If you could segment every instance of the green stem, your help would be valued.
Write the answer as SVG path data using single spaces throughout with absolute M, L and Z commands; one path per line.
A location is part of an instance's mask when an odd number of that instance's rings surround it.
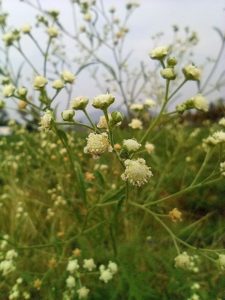
M 176 240 L 178 238 L 175 235 L 165 223 L 152 211 L 144 206 L 136 203 L 134 202 L 130 202 L 131 204 L 132 205 L 140 208 L 153 216 L 161 225 L 169 234 L 173 241 L 173 242 L 178 254 L 180 254 L 180 250 Z
M 166 89 L 164 101 L 160 111 L 158 115 L 150 125 L 143 137 L 142 136 L 141 143 L 144 143 L 147 139 L 151 131 L 153 130 L 160 120 L 164 110 L 167 104 L 169 99 L 168 97 L 169 89 L 169 85 L 170 81 L 168 79 L 166 82 Z
M 216 179 L 215 179 L 208 181 L 203 184 L 204 183 L 200 183 L 195 185 L 189 186 L 186 188 L 171 195 L 165 197 L 161 199 L 155 201 L 151 201 L 144 204 L 145 207 L 156 204 L 158 204 L 165 201 L 169 200 L 182 195 L 191 191 L 197 188 L 205 186 L 216 182 L 222 179 L 223 178 L 218 178 Z
M 211 155 L 212 151 L 208 150 L 206 154 L 203 162 L 198 172 L 195 177 L 190 186 L 193 186 L 197 181 L 201 175 Z
M 169 95 L 168 100 L 169 100 L 182 88 L 180 87 L 184 87 L 182 86 L 187 82 L 186 78 L 174 91 L 175 92 L 172 92 L 170 96 Z
M 96 132 L 97 130 L 96 125 L 94 124 L 86 110 L 87 109 L 83 109 L 83 111 L 84 113 L 91 125 L 94 129 Z
M 47 70 L 47 66 L 48 54 L 52 39 L 51 36 L 48 41 L 47 47 L 45 52 L 44 55 L 44 65 L 43 69 L 44 77 L 46 77 Z

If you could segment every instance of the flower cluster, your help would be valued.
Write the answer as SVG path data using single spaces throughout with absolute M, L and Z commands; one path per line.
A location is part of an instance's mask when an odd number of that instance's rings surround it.
M 77 258 L 73 258 L 69 260 L 69 261 L 66 269 L 69 274 L 66 280 L 66 286 L 67 290 L 64 293 L 64 298 L 62 299 L 69 299 L 75 295 L 75 293 L 77 294 L 79 299 L 86 299 L 88 296 L 90 291 L 86 286 L 82 285 L 81 280 L 85 274 L 85 272 L 94 272 L 95 275 L 97 266 L 93 258 L 85 259 L 83 259 L 83 263 L 80 264 Z M 118 267 L 116 263 L 111 261 L 109 261 L 107 268 L 106 268 L 104 264 L 99 266 L 99 280 L 103 281 L 104 283 L 108 283 L 118 271 Z M 76 251 L 74 252 L 75 256 L 80 256 L 80 252 Z M 80 269 L 82 268 L 83 270 Z
M 187 110 L 195 108 L 196 109 L 200 111 L 207 112 L 209 107 L 207 100 L 201 94 L 197 94 L 197 95 L 187 100 L 183 103 L 176 106 L 176 108 L 177 112 L 182 113 Z
M 193 271 L 195 273 L 197 273 L 199 270 L 195 263 L 197 263 L 199 258 L 198 257 L 197 255 L 191 256 L 186 253 L 188 252 L 184 252 L 180 254 L 174 259 L 175 263 L 175 267 L 177 268 L 181 268 L 181 269 Z

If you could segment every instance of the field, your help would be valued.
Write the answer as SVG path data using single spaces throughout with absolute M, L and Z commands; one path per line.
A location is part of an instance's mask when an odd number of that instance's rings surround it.
M 91 1 L 79 1 L 74 5 L 79 7 L 87 27 L 82 33 L 86 32 L 90 45 L 78 35 L 71 37 L 83 51 L 83 57 L 78 59 L 79 67 L 77 73 L 69 68 L 69 56 L 60 54 L 56 41 L 69 33 L 60 22 L 56 11 L 45 12 L 39 1 L 23 1 L 39 12 L 37 23 L 46 30 L 47 40 L 43 45 L 36 40 L 31 26 L 26 24 L 19 30 L 7 31 L 7 15 L 2 11 L 0 15 L 4 54 L 1 81 L 0 122 L 10 127 L 9 136 L 0 136 L 0 300 L 13 299 L 73 300 L 78 299 L 103 300 L 225 300 L 225 245 L 224 222 L 225 130 L 224 106 L 222 97 L 213 105 L 204 97 L 224 87 L 224 74 L 215 83 L 214 74 L 224 50 L 225 39 L 219 28 L 215 29 L 221 40 L 221 50 L 210 66 L 212 71 L 202 81 L 202 70 L 190 61 L 190 53 L 196 42 L 192 32 L 180 45 L 157 46 L 148 54 L 156 67 L 152 71 L 142 64 L 141 70 L 132 70 L 127 67 L 128 58 L 123 56 L 123 45 L 127 33 L 125 24 L 116 34 L 111 20 L 107 19 L 108 14 Z M 77 78 L 85 68 L 97 85 L 102 81 L 101 68 L 108 74 L 101 93 L 90 98 L 74 93 L 73 87 Z M 40 70 L 29 57 L 20 43 L 24 35 L 30 39 L 43 59 Z M 108 26 L 103 40 L 101 30 L 91 17 L 94 12 L 104 17 Z M 97 52 L 100 46 L 109 47 L 117 60 L 111 64 Z M 22 65 L 13 72 L 11 66 L 11 48 L 22 56 Z M 185 85 L 197 90 L 191 97 L 185 98 L 180 93 Z M 132 1 L 126 7 L 129 16 L 138 6 Z M 23 76 L 24 64 L 33 73 L 29 80 Z M 149 96 L 146 87 L 149 80 L 152 87 Z M 169 107 L 174 98 L 179 101 L 175 107 Z M 62 106 L 61 99 L 68 99 L 68 105 Z M 11 109 L 15 120 L 7 114 Z M 181 50 L 181 46 L 187 49 L 185 55 Z M 93 64 L 98 64 L 98 69 L 93 70 Z M 95 48 L 95 42 L 100 44 Z

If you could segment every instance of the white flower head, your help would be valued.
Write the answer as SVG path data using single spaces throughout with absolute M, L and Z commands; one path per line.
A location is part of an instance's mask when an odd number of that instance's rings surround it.
M 67 288 L 72 289 L 76 286 L 76 281 L 74 277 L 70 275 L 66 280 L 66 282 Z
M 15 90 L 15 86 L 11 84 L 8 84 L 4 86 L 3 89 L 3 95 L 6 97 L 11 97 L 13 95 Z
M 152 59 L 160 60 L 164 59 L 167 56 L 169 48 L 168 46 L 159 46 L 161 47 L 157 47 L 153 49 L 150 53 L 151 54 L 149 54 Z
M 60 79 L 56 79 L 58 80 L 53 81 L 52 86 L 54 89 L 59 90 L 63 88 L 64 86 L 64 82 Z
M 30 24 L 24 24 L 21 28 L 21 32 L 25 34 L 29 34 L 31 32 L 31 28 L 32 28 Z
M 146 141 L 145 148 L 148 154 L 152 154 L 153 153 L 155 149 L 155 145 L 151 143 L 147 142 Z
M 161 76 L 165 79 L 170 80 L 174 80 L 176 78 L 176 74 L 174 68 L 167 67 L 169 68 L 165 68 L 160 71 Z
M 77 290 L 77 292 L 79 299 L 86 299 L 87 298 L 90 291 L 89 289 L 84 286 L 80 288 Z
M 79 269 L 80 265 L 79 267 L 78 260 L 76 259 L 72 260 L 71 259 L 68 263 L 67 267 L 67 271 L 71 273 L 72 274 Z
M 140 103 L 134 103 L 130 105 L 130 109 L 134 111 L 142 111 L 144 107 L 144 105 Z
M 115 262 L 109 261 L 108 265 L 108 269 L 110 270 L 113 275 L 117 273 L 118 271 L 118 267 L 116 263 Z
M 187 80 L 199 81 L 201 77 L 201 71 L 195 66 L 191 64 L 186 66 L 183 69 L 183 73 L 185 77 L 186 81 Z
M 109 142 L 108 136 L 107 133 L 103 133 L 99 134 L 95 133 L 90 133 L 87 139 L 87 144 L 85 148 L 84 147 L 84 152 L 92 155 L 97 158 L 99 156 L 105 152 L 107 151 L 111 152 L 112 150 L 112 148 Z
M 80 97 L 77 97 L 72 100 L 71 101 L 71 108 L 75 110 L 84 110 L 88 104 L 89 100 L 88 98 L 83 96 L 78 96 Z
M 98 109 L 103 109 L 103 110 L 108 108 L 110 105 L 114 103 L 115 99 L 115 97 L 111 94 L 103 94 L 96 96 L 93 100 L 93 104 L 92 102 L 93 107 L 97 108 Z
M 202 111 L 207 112 L 209 107 L 208 103 L 205 97 L 204 98 L 201 94 L 197 94 L 197 95 L 191 98 L 191 99 L 193 102 L 194 107 L 199 110 Z
M 111 279 L 112 281 L 113 276 L 112 272 L 108 269 L 105 269 L 101 268 L 100 271 L 100 275 L 99 279 L 105 283 L 108 283 Z
M 16 90 L 16 91 L 19 97 L 25 97 L 26 96 L 28 91 L 27 90 L 25 87 L 21 87 Z
M 175 266 L 176 268 L 189 269 L 191 268 L 192 261 L 191 256 L 190 256 L 185 252 L 184 252 L 180 254 L 174 259 L 175 261 Z
M 144 105 L 149 108 L 150 108 L 150 109 L 155 107 L 156 106 L 156 102 L 152 99 L 149 98 L 145 100 Z
M 64 70 L 61 75 L 62 79 L 67 83 L 73 83 L 75 79 L 75 75 L 69 71 L 68 70 Z
M 205 139 L 203 139 L 203 148 L 206 150 L 209 148 L 207 147 L 214 146 L 221 143 L 225 143 L 225 132 L 221 130 L 219 131 L 217 131 L 212 134 L 212 135 Z
M 0 273 L 1 271 L 3 276 L 7 276 L 8 274 L 12 272 L 16 269 L 14 264 L 12 260 L 2 260 L 4 261 L 0 262 Z
M 46 130 L 52 129 L 51 128 L 54 120 L 53 115 L 53 113 L 49 110 L 47 111 L 46 111 L 44 115 L 41 118 L 40 123 L 41 129 Z
M 91 259 L 84 259 L 83 266 L 83 268 L 89 270 L 87 271 L 91 271 L 95 269 L 96 267 L 95 263 L 93 259 L 94 258 L 89 258 Z
M 140 158 L 136 160 L 131 160 L 129 159 L 124 161 L 125 166 L 125 170 L 123 174 L 121 176 L 122 180 L 127 181 L 131 184 L 139 187 L 148 182 L 149 178 L 153 176 L 152 171 L 151 173 L 150 167 L 147 166 L 145 160 L 141 158 Z
M 129 124 L 128 125 L 133 129 L 143 129 L 143 124 L 141 120 L 136 118 L 133 118 Z
M 62 113 L 62 119 L 65 121 L 73 121 L 73 118 L 75 114 L 74 110 L 68 109 L 70 110 L 64 110 Z
M 35 77 L 34 80 L 33 84 L 34 88 L 38 90 L 44 88 L 45 86 L 48 82 L 48 80 L 44 77 L 39 75 Z
M 140 144 L 134 139 L 126 139 L 128 140 L 123 140 L 123 147 L 130 153 L 136 152 L 136 151 L 140 149 L 141 145 L 142 144 Z
M 6 260 L 12 260 L 18 256 L 18 254 L 14 249 L 10 249 L 12 250 L 7 251 L 6 256 L 5 255 Z
M 50 27 L 48 27 L 47 30 L 46 30 L 49 36 L 49 37 L 54 38 L 58 36 L 59 32 L 57 28 L 52 26 Z

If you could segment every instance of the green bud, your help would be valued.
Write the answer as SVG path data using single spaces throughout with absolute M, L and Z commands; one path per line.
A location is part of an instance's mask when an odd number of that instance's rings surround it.
M 168 67 L 174 67 L 177 63 L 177 61 L 175 57 L 170 57 L 167 59 L 167 63 Z
M 109 94 L 104 94 L 97 96 L 93 99 L 93 103 L 92 104 L 94 108 L 95 106 L 95 108 L 104 110 L 108 108 L 115 100 L 115 97 L 113 95 Z
M 72 122 L 73 120 L 73 118 L 75 114 L 74 110 L 64 110 L 61 115 L 62 115 L 62 117 L 64 121 L 68 121 Z
M 121 112 L 115 111 L 111 113 L 110 125 L 115 125 L 121 122 L 122 122 L 123 118 L 123 116 Z
M 173 68 L 165 68 L 161 70 L 160 73 L 163 78 L 169 80 L 174 80 L 176 78 L 176 74 Z
M 77 97 L 71 101 L 71 108 L 75 110 L 84 110 L 88 104 L 89 100 L 87 97 L 80 96 L 78 97 Z

